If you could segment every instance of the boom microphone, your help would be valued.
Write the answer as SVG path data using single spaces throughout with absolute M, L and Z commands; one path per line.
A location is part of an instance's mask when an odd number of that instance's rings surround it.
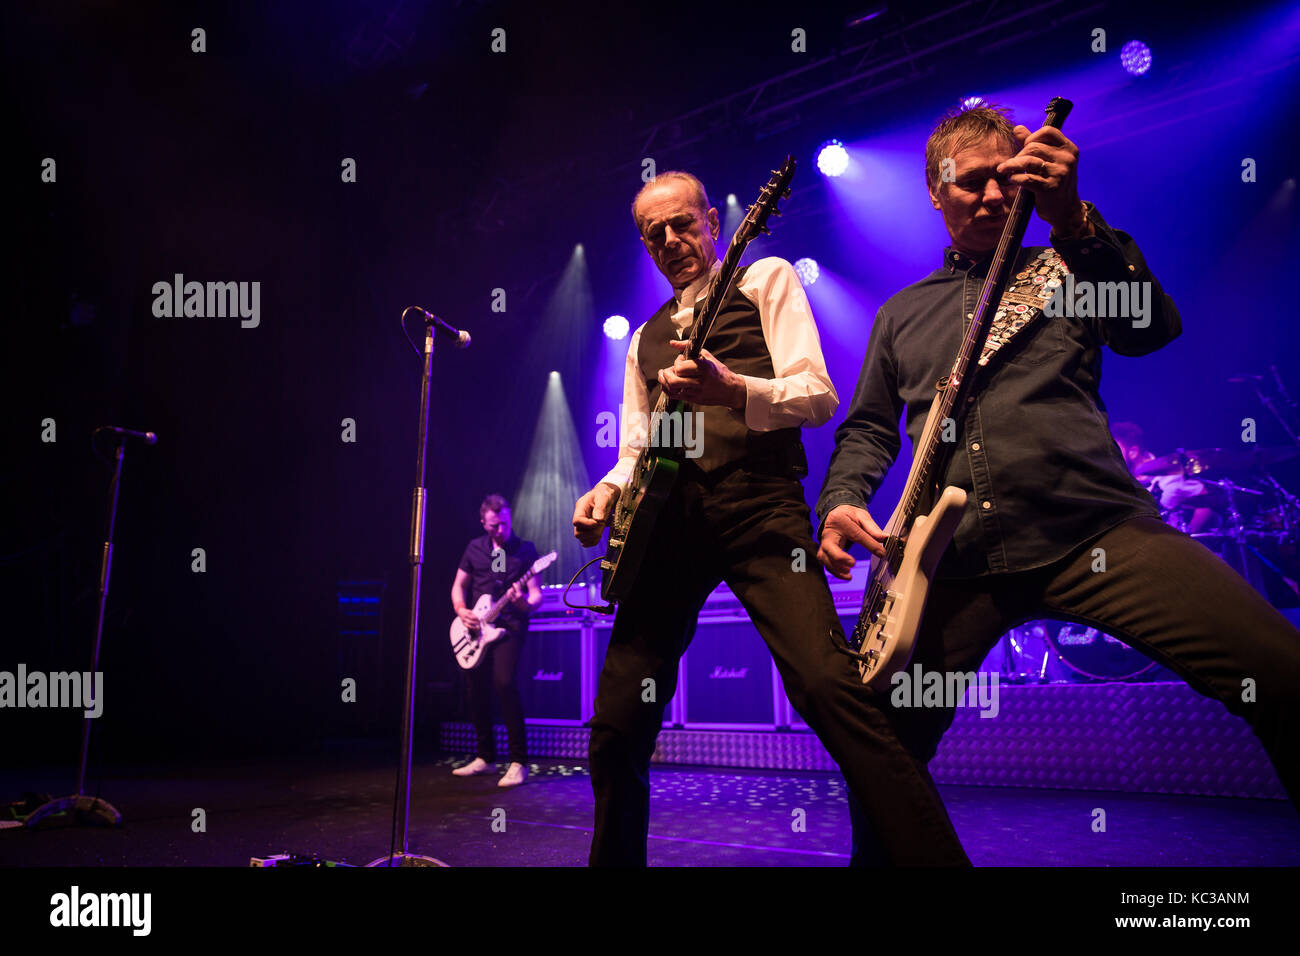
M 422 315 L 426 324 L 430 325 L 443 335 L 456 342 L 458 348 L 467 348 L 471 342 L 471 337 L 469 333 L 463 330 L 456 329 L 449 324 L 432 313 L 417 306 L 412 306 L 408 311 L 412 310 L 416 311 Z
M 155 432 L 151 431 L 146 432 L 128 429 L 116 426 L 102 426 L 94 431 L 97 433 L 102 432 L 109 432 L 124 437 L 129 437 L 139 439 L 150 445 L 156 444 L 157 440 L 157 436 Z

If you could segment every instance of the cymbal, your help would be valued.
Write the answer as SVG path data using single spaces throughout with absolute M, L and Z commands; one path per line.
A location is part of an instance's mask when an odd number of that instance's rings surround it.
M 1190 476 L 1245 471 L 1258 467 L 1263 467 L 1291 459 L 1300 455 L 1300 448 L 1290 447 L 1271 447 L 1246 450 L 1211 448 L 1181 451 L 1153 459 L 1136 467 L 1133 472 L 1138 476 L 1183 473 Z
M 1183 453 L 1178 452 L 1152 459 L 1138 465 L 1133 469 L 1133 473 L 1138 476 L 1178 474 L 1183 471 L 1185 458 Z

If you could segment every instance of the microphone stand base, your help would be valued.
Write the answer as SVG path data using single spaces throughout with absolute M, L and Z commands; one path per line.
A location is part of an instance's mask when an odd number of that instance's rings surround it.
M 392 866 L 405 867 L 450 867 L 447 863 L 429 856 L 398 852 L 393 854 L 381 857 L 367 864 L 367 868 Z
M 122 816 L 113 806 L 103 799 L 83 794 L 77 794 L 51 800 L 34 810 L 23 823 L 30 829 L 39 829 L 44 821 L 51 820 L 51 825 L 116 826 L 121 824 Z M 62 816 L 61 820 L 53 819 Z

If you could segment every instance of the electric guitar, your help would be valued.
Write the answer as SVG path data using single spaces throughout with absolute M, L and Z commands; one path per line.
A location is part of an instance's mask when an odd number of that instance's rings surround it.
M 847 643 L 856 654 L 863 683 L 878 691 L 887 688 L 893 675 L 905 669 L 911 660 L 933 574 L 961 519 L 968 498 L 964 490 L 955 486 L 937 488 L 954 442 L 941 440 L 946 420 L 957 419 L 973 386 L 967 376 L 971 360 L 979 357 L 1019 253 L 1034 203 L 1033 193 L 1023 186 L 1017 193 L 997 247 L 972 320 L 950 373 L 935 386 L 938 390 L 927 417 L 903 493 L 885 528 L 884 558 L 874 556 L 860 617 Z M 1074 104 L 1058 96 L 1047 105 L 1045 125 L 1060 128 Z
M 663 418 L 689 414 L 687 402 L 669 399 L 662 391 L 650 419 L 647 438 L 631 474 L 610 513 L 609 534 L 605 558 L 601 561 L 602 577 L 601 595 L 609 606 L 599 610 L 612 614 L 614 605 L 628 594 L 649 542 L 655 522 L 675 482 L 683 455 L 683 448 L 657 446 L 649 437 L 659 434 Z M 780 215 L 776 203 L 787 196 L 797 163 L 788 155 L 780 169 L 775 171 L 732 238 L 718 273 L 696 305 L 684 355 L 697 361 L 720 308 L 734 282 L 741 257 L 749 243 L 761 233 L 767 233 L 766 222 L 771 214 Z
M 478 632 L 472 632 L 458 616 L 450 624 L 450 639 L 453 652 L 460 666 L 467 670 L 477 667 L 485 648 L 503 636 L 506 628 L 492 626 L 493 623 L 510 599 L 509 586 L 501 598 L 494 602 L 489 594 L 484 594 L 479 597 L 472 610 L 481 623 Z M 540 573 L 557 560 L 557 551 L 550 551 L 511 579 L 510 586 L 535 574 Z

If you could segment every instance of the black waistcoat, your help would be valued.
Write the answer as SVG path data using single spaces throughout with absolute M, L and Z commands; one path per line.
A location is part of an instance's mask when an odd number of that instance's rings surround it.
M 718 406 L 687 406 L 689 411 L 703 413 L 703 438 L 698 440 L 699 457 L 686 457 L 705 472 L 741 462 L 762 471 L 783 474 L 793 471 L 802 477 L 808 471 L 797 426 L 761 432 L 747 428 L 743 412 Z M 775 373 L 755 305 L 738 290 L 745 272 L 742 268 L 719 311 L 704 347 L 736 374 L 771 379 Z M 658 371 L 672 365 L 678 353 L 667 342 L 678 337 L 671 318 L 677 307 L 675 299 L 668 300 L 643 327 L 638 344 L 637 361 L 648 391 L 651 414 L 661 394 Z

